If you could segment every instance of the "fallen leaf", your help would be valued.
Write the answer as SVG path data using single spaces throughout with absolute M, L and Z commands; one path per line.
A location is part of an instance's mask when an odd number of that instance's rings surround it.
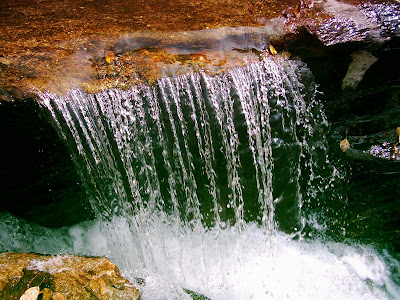
M 18 299 L 22 300 L 36 300 L 38 298 L 40 291 L 40 290 L 39 286 L 34 286 L 36 287 L 32 287 L 26 290 L 23 295 Z
M 396 130 L 397 135 L 398 133 L 399 139 L 399 144 L 400 142 L 400 127 L 397 127 Z
M 345 152 L 350 148 L 350 144 L 348 140 L 347 139 L 346 137 L 345 139 L 340 142 L 340 149 L 344 152 Z
M 273 56 L 277 55 L 277 51 L 276 50 L 272 45 L 273 44 L 269 44 L 269 48 L 270 52 Z
M 108 50 L 106 51 L 105 52 L 105 58 L 108 63 L 111 64 L 112 62 L 115 58 L 115 54 L 112 52 L 114 51 Z

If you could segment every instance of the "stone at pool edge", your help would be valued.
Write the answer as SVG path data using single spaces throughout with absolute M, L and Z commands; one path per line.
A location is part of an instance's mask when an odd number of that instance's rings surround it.
M 57 292 L 62 294 L 67 299 L 73 298 L 78 299 L 98 298 L 105 299 L 140 299 L 140 294 L 138 289 L 132 285 L 129 281 L 122 277 L 117 266 L 105 257 L 85 257 L 69 255 L 41 255 L 30 253 L 21 253 L 8 252 L 4 253 L 0 253 L 0 299 L 19 298 L 29 287 L 39 286 L 41 291 L 46 288 L 50 289 L 53 293 Z

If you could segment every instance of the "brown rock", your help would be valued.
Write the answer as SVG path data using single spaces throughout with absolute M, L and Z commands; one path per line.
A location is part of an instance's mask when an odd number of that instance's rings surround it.
M 150 0 L 144 4 L 136 0 L 96 1 L 70 0 L 60 1 L 54 0 L 30 1 L 0 0 L 0 23 L 2 27 L 0 58 L 0 89 L 8 93 L 0 92 L 0 102 L 30 99 L 32 94 L 45 91 L 62 94 L 77 88 L 83 89 L 87 92 L 94 92 L 109 88 L 128 88 L 139 83 L 150 83 L 170 73 L 164 71 L 165 64 L 172 64 L 173 75 L 178 64 L 178 74 L 187 71 L 187 67 L 194 65 L 194 71 L 205 66 L 213 70 L 222 65 L 218 62 L 237 50 L 226 51 L 213 60 L 210 54 L 221 45 L 208 48 L 207 41 L 239 41 L 244 38 L 257 40 L 271 38 L 275 47 L 281 52 L 282 48 L 274 41 L 289 32 L 299 39 L 295 32 L 304 27 L 325 45 L 331 45 L 356 41 L 363 42 L 382 35 L 386 38 L 399 33 L 396 28 L 388 30 L 385 17 L 392 0 L 382 6 L 375 6 L 376 0 L 357 1 L 353 0 L 325 1 L 273 0 L 260 1 L 238 0 L 184 0 L 175 2 Z M 203 55 L 204 61 L 195 59 L 183 61 L 182 52 L 189 51 L 191 55 Z M 158 49 L 157 58 L 154 52 L 147 57 L 142 57 L 145 48 Z M 265 24 L 273 27 L 276 32 L 260 32 Z M 239 42 L 239 47 L 246 51 L 251 40 Z M 236 28 L 238 33 L 226 32 L 229 28 Z M 118 56 L 110 51 L 105 54 L 105 49 L 114 49 Z M 286 21 L 274 19 L 282 14 Z M 131 62 L 124 62 L 130 55 L 134 56 Z M 229 61 L 223 68 L 232 67 Z M 248 33 L 240 33 L 245 27 Z M 393 9 L 395 17 L 399 10 Z M 211 34 L 208 38 L 199 36 Z M 172 49 L 180 50 L 173 54 Z M 192 38 L 183 38 L 187 34 Z
M 0 299 L 18 299 L 30 288 L 35 287 L 39 287 L 43 299 L 87 299 L 139 299 L 139 291 L 127 280 L 122 277 L 116 265 L 106 258 L 100 257 L 83 257 L 68 255 L 47 256 L 28 253 L 0 253 Z

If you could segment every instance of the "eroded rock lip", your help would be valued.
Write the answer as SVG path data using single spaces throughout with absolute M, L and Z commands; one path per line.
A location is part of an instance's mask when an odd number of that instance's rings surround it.
M 248 62 L 248 57 L 258 59 L 251 54 L 252 50 L 260 51 L 260 44 L 267 45 L 271 40 L 278 43 L 287 36 L 291 39 L 302 38 L 296 34 L 299 28 L 305 28 L 326 46 L 352 42 L 382 42 L 400 34 L 399 2 L 385 1 L 325 0 L 319 1 L 301 0 L 237 1 L 223 0 L 169 1 L 83 1 L 66 1 L 44 0 L 33 3 L 26 1 L 5 0 L 0 3 L 0 24 L 2 28 L 0 60 L 0 101 L 10 101 L 35 98 L 35 93 L 45 90 L 61 94 L 76 88 L 91 92 L 113 87 L 123 88 L 142 82 L 150 83 L 161 76 L 169 75 L 169 70 L 183 72 L 189 67 L 222 70 Z M 108 49 L 116 53 L 115 65 L 106 65 L 103 55 Z M 210 41 L 218 41 L 228 47 L 218 54 L 217 47 L 207 47 Z M 237 50 L 248 51 L 248 56 L 239 55 Z
M 39 255 L 31 253 L 17 253 L 9 252 L 0 254 L 0 299 L 18 299 L 29 288 L 38 286 L 41 292 L 54 295 L 61 294 L 66 299 L 139 299 L 139 290 L 134 287 L 130 282 L 122 277 L 117 266 L 106 258 L 100 257 L 84 257 L 69 255 Z

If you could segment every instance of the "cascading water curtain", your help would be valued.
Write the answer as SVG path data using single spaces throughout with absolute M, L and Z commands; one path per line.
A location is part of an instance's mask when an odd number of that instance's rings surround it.
M 200 233 L 207 231 L 219 232 L 228 228 L 241 232 L 252 223 L 261 228 L 269 242 L 277 229 L 293 235 L 300 233 L 304 227 L 305 217 L 301 210 L 323 193 L 317 188 L 330 183 L 335 170 L 327 158 L 324 136 L 327 126 L 327 121 L 316 99 L 316 87 L 311 73 L 304 63 L 268 56 L 261 61 L 214 76 L 200 73 L 159 79 L 155 86 L 135 86 L 128 90 L 113 89 L 94 94 L 74 90 L 63 96 L 42 93 L 43 105 L 49 110 L 59 133 L 66 142 L 91 199 L 92 208 L 99 217 L 108 222 L 118 218 L 130 231 L 125 234 L 118 233 L 115 223 L 110 230 L 116 251 L 129 251 L 131 259 L 124 254 L 121 263 L 133 267 L 139 264 L 149 269 L 156 268 L 159 254 L 155 248 L 154 232 L 162 232 L 164 226 L 172 226 L 178 235 L 185 232 Z M 201 251 L 206 251 L 203 241 L 192 242 L 193 251 L 199 242 Z M 159 248 L 166 250 L 168 242 L 165 236 Z M 178 255 L 182 258 L 185 250 L 183 245 Z M 203 269 L 207 269 L 207 262 L 203 262 Z

